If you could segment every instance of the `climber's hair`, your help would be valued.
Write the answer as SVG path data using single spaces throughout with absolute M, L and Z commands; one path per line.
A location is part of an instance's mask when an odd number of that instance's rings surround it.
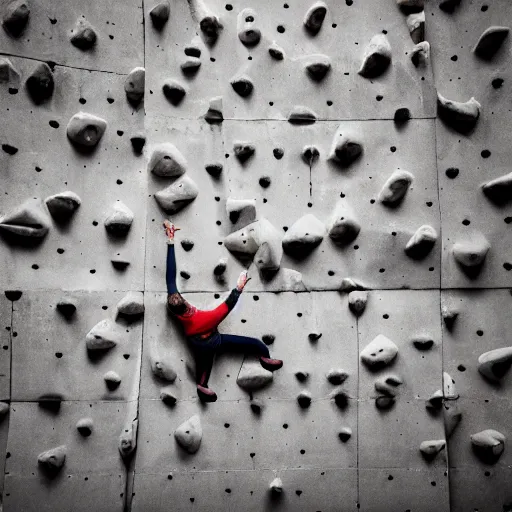
M 176 315 L 182 315 L 186 312 L 187 308 L 186 302 L 180 293 L 168 294 L 167 305 L 170 312 Z

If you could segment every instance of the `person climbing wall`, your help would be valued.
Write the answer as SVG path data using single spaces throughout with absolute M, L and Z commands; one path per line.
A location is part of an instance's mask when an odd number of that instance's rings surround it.
M 236 286 L 225 301 L 217 307 L 211 310 L 199 310 L 188 302 L 179 292 L 176 285 L 176 265 L 174 243 L 175 232 L 179 230 L 171 221 L 165 220 L 163 224 L 167 238 L 168 245 L 167 256 L 166 278 L 168 295 L 167 304 L 169 311 L 181 321 L 188 341 L 193 351 L 196 363 L 196 376 L 197 392 L 200 399 L 205 402 L 213 402 L 217 400 L 217 394 L 207 386 L 216 353 L 227 351 L 240 351 L 258 354 L 261 365 L 269 371 L 275 371 L 283 366 L 283 361 L 271 358 L 268 348 L 261 340 L 251 337 L 219 333 L 217 327 L 233 308 L 248 281 L 247 271 L 243 271 L 240 275 Z

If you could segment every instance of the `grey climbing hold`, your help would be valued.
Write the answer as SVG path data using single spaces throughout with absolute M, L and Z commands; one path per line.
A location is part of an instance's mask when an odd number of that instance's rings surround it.
M 173 105 L 176 106 L 180 104 L 186 94 L 186 90 L 184 86 L 178 81 L 173 79 L 166 79 L 162 86 L 162 91 L 167 100 Z
M 315 342 L 319 340 L 321 338 L 322 334 L 321 332 L 315 331 L 314 332 L 310 332 L 308 335 L 308 338 L 310 342 Z
M 209 124 L 213 124 L 222 123 L 224 118 L 223 117 L 222 100 L 222 96 L 218 96 L 211 99 L 209 103 L 209 107 L 204 117 L 205 121 L 209 123 Z
M 486 60 L 492 59 L 493 57 L 500 48 L 507 37 L 510 31 L 509 27 L 499 26 L 491 26 L 483 32 L 473 50 L 474 53 L 479 57 Z
M 258 251 L 259 247 L 253 237 L 253 232 L 244 227 L 226 236 L 224 240 L 224 245 L 226 249 L 235 254 L 250 255 L 254 255 Z
M 86 345 L 88 350 L 104 350 L 112 348 L 121 342 L 121 336 L 119 330 L 116 325 L 111 319 L 107 318 L 97 323 L 86 335 Z
M 392 386 L 396 387 L 403 384 L 403 380 L 398 376 L 394 374 L 391 374 L 386 377 L 384 382 Z
M 440 452 L 445 448 L 447 442 L 443 439 L 439 440 L 435 440 L 423 441 L 420 445 L 420 451 L 425 459 L 428 461 L 435 459 Z
M 265 387 L 273 381 L 273 373 L 265 369 L 256 361 L 244 360 L 237 378 L 237 384 L 242 388 L 248 391 L 259 389 Z
M 432 227 L 428 225 L 422 225 L 418 229 L 406 244 L 405 251 L 406 254 L 413 259 L 419 260 L 424 258 L 429 254 L 436 242 L 438 237 L 436 230 Z
M 481 188 L 485 196 L 492 202 L 498 205 L 502 205 L 512 201 L 512 172 L 494 179 L 482 185 Z
M 409 14 L 415 12 L 421 12 L 424 8 L 424 0 L 396 0 L 397 4 L 401 11 L 405 14 Z
M 185 47 L 184 50 L 185 55 L 199 58 L 201 55 L 201 50 L 197 45 L 193 44 L 192 44 Z
M 309 372 L 305 371 L 297 371 L 296 373 L 295 371 L 295 376 L 299 382 L 305 382 L 309 377 Z
M 250 8 L 244 8 L 239 14 L 237 20 L 237 28 L 239 40 L 246 46 L 254 46 L 259 43 L 261 36 L 261 32 L 257 26 L 255 21 L 256 15 L 254 10 Z
M 250 157 L 254 155 L 256 149 L 254 145 L 250 142 L 238 141 L 234 141 L 233 150 L 234 154 L 241 163 L 245 163 Z
M 81 198 L 75 193 L 71 191 L 67 191 L 47 197 L 45 203 L 50 213 L 55 220 L 60 221 L 66 221 L 70 219 L 81 204 Z
M 503 347 L 486 352 L 480 355 L 478 359 L 478 371 L 486 378 L 493 382 L 499 382 L 509 370 L 512 364 L 512 347 Z
M 149 14 L 153 25 L 155 29 L 160 30 L 164 27 L 168 20 L 170 15 L 170 5 L 168 0 L 164 0 L 156 5 L 150 10 Z
M 439 4 L 439 8 L 445 12 L 450 13 L 450 14 L 454 12 L 456 8 L 460 5 L 461 1 L 462 0 L 442 0 Z
M 305 62 L 305 69 L 312 80 L 319 81 L 323 80 L 331 68 L 331 59 L 327 55 L 319 54 L 314 54 L 306 57 Z
M 195 414 L 175 429 L 174 436 L 178 444 L 189 453 L 193 454 L 197 452 L 200 446 L 202 439 L 202 428 L 199 415 Z
M 130 261 L 126 258 L 122 256 L 118 253 L 117 253 L 111 258 L 111 262 L 114 268 L 117 270 L 123 271 L 124 270 L 130 265 Z
M 67 135 L 71 142 L 81 146 L 90 148 L 96 146 L 102 137 L 107 127 L 107 124 L 105 120 L 92 114 L 81 112 L 77 112 L 70 120 L 67 126 Z
M 76 306 L 73 302 L 68 299 L 62 299 L 57 303 L 56 308 L 66 319 L 70 319 L 74 314 L 76 311 Z
M 26 87 L 29 94 L 34 103 L 38 105 L 51 98 L 53 94 L 55 86 L 54 77 L 51 69 L 47 63 L 41 62 L 34 69 L 26 81 Z
M 154 375 L 160 379 L 167 381 L 171 383 L 175 381 L 177 377 L 177 373 L 173 368 L 173 361 L 170 354 L 166 354 L 162 355 L 151 351 L 150 356 L 150 363 L 151 369 Z
M 126 315 L 141 315 L 144 311 L 144 299 L 143 292 L 137 291 L 130 291 L 116 304 L 116 311 L 121 314 Z
M 373 36 L 365 50 L 361 67 L 358 73 L 365 78 L 375 78 L 383 74 L 389 66 L 392 58 L 391 51 L 391 47 L 387 38 L 384 34 L 378 34 Z
M 134 214 L 122 201 L 118 200 L 111 209 L 104 221 L 104 225 L 108 233 L 118 236 L 125 236 L 129 231 L 134 219 Z
M 88 437 L 92 434 L 93 428 L 93 422 L 92 418 L 88 417 L 83 417 L 85 418 L 82 418 L 77 422 L 76 427 L 79 433 L 84 437 Z
M 315 161 L 318 160 L 320 154 L 318 149 L 317 147 L 312 145 L 309 145 L 304 147 L 301 153 L 301 156 L 304 162 L 310 166 L 312 166 Z
M 446 327 L 450 332 L 452 330 L 455 322 L 459 314 L 458 310 L 449 307 L 445 305 L 443 305 L 441 309 L 441 313 Z
M 412 339 L 412 343 L 415 348 L 421 351 L 425 351 L 429 350 L 434 346 L 434 342 L 432 338 L 426 335 L 420 335 Z
M 319 32 L 321 28 L 327 12 L 327 5 L 322 1 L 317 1 L 309 8 L 305 16 L 303 23 L 306 29 L 310 34 L 315 35 Z
M 226 201 L 226 212 L 231 222 L 240 226 L 238 227 L 244 227 L 256 220 L 256 201 L 253 199 L 236 199 L 229 197 Z
M 444 399 L 449 400 L 455 400 L 459 398 L 459 394 L 456 391 L 455 382 L 451 376 L 447 372 L 443 372 L 443 393 Z
M 414 178 L 410 172 L 396 169 L 388 179 L 379 193 L 378 200 L 383 204 L 389 206 L 395 206 L 404 198 Z
M 276 282 L 276 287 L 280 290 L 291 292 L 299 292 L 308 291 L 307 287 L 303 281 L 302 273 L 293 269 L 287 268 L 281 268 L 277 274 L 274 282 Z
M 200 29 L 203 34 L 206 43 L 213 46 L 217 40 L 223 27 L 221 22 L 218 17 L 211 13 L 202 0 L 195 0 L 195 6 L 193 6 L 194 0 L 187 0 L 192 9 L 193 18 L 199 19 L 199 25 Z
M 342 201 L 338 201 L 327 227 L 329 236 L 337 245 L 344 246 L 354 241 L 359 234 L 361 227 L 359 222 L 353 212 L 352 208 Z
M 394 122 L 398 125 L 400 126 L 404 124 L 412 118 L 411 114 L 409 109 L 404 107 L 403 108 L 399 108 L 395 111 L 394 118 Z
M 362 362 L 366 364 L 370 368 L 379 368 L 388 365 L 394 360 L 398 353 L 398 348 L 394 342 L 382 334 L 380 334 L 372 340 L 361 352 L 360 357 Z
M 354 315 L 358 317 L 362 315 L 366 307 L 368 298 L 368 292 L 364 291 L 355 290 L 350 292 L 348 296 L 348 305 L 350 310 Z
M 332 392 L 329 395 L 331 399 L 333 399 L 337 407 L 341 409 L 345 409 L 348 406 L 349 402 L 349 397 L 347 393 L 343 390 L 336 390 Z
M 395 397 L 389 396 L 380 396 L 375 399 L 375 404 L 378 410 L 387 410 L 391 408 L 392 408 L 395 403 Z
M 342 427 L 338 434 L 339 439 L 344 443 L 345 443 L 351 438 L 352 434 L 352 429 L 349 427 Z
M 136 444 L 138 424 L 138 420 L 136 419 L 132 421 L 127 423 L 120 434 L 118 448 L 121 455 L 124 461 L 128 461 L 134 452 L 136 448 Z
M 220 277 L 224 274 L 227 268 L 227 259 L 225 258 L 221 258 L 218 262 L 214 268 L 213 272 L 215 276 L 219 278 Z
M 97 35 L 95 30 L 93 26 L 82 16 L 77 20 L 74 28 L 71 32 L 70 42 L 76 47 L 84 51 L 88 50 L 94 47 L 97 41 Z
M 270 223 L 267 219 L 262 217 L 258 221 L 246 226 L 253 241 L 258 247 L 254 257 L 254 263 L 260 272 L 273 272 L 279 269 L 283 253 L 282 242 L 282 233 Z
M 2 24 L 5 30 L 12 36 L 17 38 L 22 34 L 28 22 L 30 11 L 29 5 L 27 1 L 19 0 L 14 0 L 9 2 L 4 12 L 2 20 Z
M 457 242 L 453 245 L 452 251 L 454 259 L 464 268 L 469 268 L 482 265 L 490 248 L 490 245 L 486 238 L 480 232 L 474 232 L 463 241 Z
M 363 284 L 360 280 L 353 278 L 343 278 L 340 284 L 339 291 L 346 293 L 350 293 L 354 291 L 362 291 L 367 290 L 367 286 Z
M 177 401 L 177 397 L 175 396 L 173 388 L 169 386 L 162 388 L 160 392 L 160 398 L 162 402 L 171 407 L 175 405 Z
M 4 402 L 0 402 L 0 423 L 6 417 L 10 410 L 10 407 L 8 403 Z
M 201 65 L 201 61 L 198 57 L 190 56 L 185 60 L 184 60 L 180 66 L 180 67 L 182 71 L 185 75 L 194 75 L 199 69 Z
M 428 65 L 430 58 L 430 44 L 426 41 L 422 41 L 414 46 L 410 53 L 410 57 L 412 62 L 415 67 L 420 68 L 424 68 Z
M 6 214 L 0 217 L 0 229 L 14 234 L 21 237 L 42 238 L 48 233 L 51 224 L 51 220 L 45 210 L 42 200 L 38 198 L 27 200 Z
M 434 410 L 438 410 L 442 407 L 444 399 L 444 395 L 442 390 L 438 390 L 435 392 L 427 399 L 425 404 L 426 408 Z
M 18 84 L 20 80 L 20 75 L 18 71 L 14 67 L 11 61 L 6 57 L 0 57 L 0 83 Z
M 264 403 L 262 400 L 258 399 L 252 399 L 250 405 L 252 411 L 256 414 L 261 414 L 261 413 L 264 408 Z
M 154 195 L 155 199 L 162 209 L 171 213 L 176 213 L 191 202 L 197 197 L 199 190 L 195 182 L 191 178 L 185 175 L 176 180 L 176 181 L 166 188 L 158 192 Z
M 215 179 L 219 179 L 222 173 L 223 169 L 223 165 L 220 163 L 211 163 L 213 164 L 209 164 L 205 165 L 205 169 L 211 177 Z
M 446 99 L 438 92 L 437 99 L 438 115 L 444 122 L 455 130 L 463 134 L 467 134 L 473 130 L 479 118 L 481 106 L 479 102 L 473 97 L 469 100 L 465 102 L 459 102 Z
M 148 171 L 149 171 L 158 176 L 165 177 L 178 177 L 185 173 L 187 169 L 187 161 L 180 151 L 176 147 L 173 143 L 168 142 L 166 143 L 162 143 L 154 146 L 152 154 L 148 164 Z
M 375 390 L 382 395 L 390 397 L 395 397 L 397 393 L 395 387 L 385 382 L 385 380 L 377 380 L 374 384 Z
M 424 11 L 422 11 L 417 13 L 413 13 L 407 16 L 406 21 L 410 34 L 411 38 L 415 44 L 417 44 L 424 41 L 425 35 L 425 15 Z
M 62 445 L 38 454 L 38 463 L 46 469 L 53 472 L 57 472 L 64 466 L 66 459 L 66 455 L 67 449 L 66 445 Z
M 107 371 L 109 372 L 105 373 L 103 377 L 106 384 L 109 390 L 114 390 L 118 388 L 121 382 L 121 377 L 114 371 Z
M 306 214 L 294 223 L 285 234 L 282 240 L 283 249 L 286 253 L 300 258 L 308 254 L 321 243 L 325 235 L 326 229 L 323 223 L 312 214 Z
M 358 159 L 363 154 L 363 146 L 358 134 L 350 132 L 350 129 L 345 129 L 347 125 L 340 125 L 337 130 L 334 136 L 328 159 L 333 162 L 344 168 L 348 167 Z
M 146 139 L 145 135 L 141 133 L 137 133 L 130 137 L 130 141 L 132 145 L 133 151 L 137 154 L 141 154 L 145 145 L 146 141 Z
M 470 436 L 473 449 L 476 455 L 484 462 L 491 464 L 496 463 L 504 451 L 506 438 L 503 434 L 498 431 L 491 429 L 487 429 Z
M 448 440 L 450 438 L 462 419 L 462 414 L 459 410 L 458 405 L 454 401 L 450 402 L 445 402 L 443 409 L 443 418 L 445 430 L 445 435 Z
M 269 46 L 268 51 L 271 57 L 276 60 L 283 60 L 285 55 L 284 50 L 281 46 L 279 46 L 275 41 Z
M 314 111 L 307 107 L 300 105 L 295 105 L 292 109 L 288 115 L 287 119 L 289 123 L 294 124 L 311 124 L 315 123 L 318 117 Z
M 282 494 L 283 490 L 283 484 L 281 479 L 277 477 L 270 483 L 269 489 L 271 493 L 279 495 Z
M 145 86 L 145 68 L 141 67 L 136 67 L 128 74 L 125 80 L 124 88 L 127 98 L 130 103 L 134 105 L 138 105 L 144 96 Z
M 307 408 L 310 406 L 312 399 L 311 394 L 309 391 L 303 390 L 305 391 L 300 392 L 298 396 L 297 397 L 297 401 L 300 407 L 303 408 Z
M 337 368 L 332 368 L 327 372 L 326 377 L 329 382 L 334 385 L 339 385 L 343 383 L 348 377 L 348 375 L 344 370 Z
M 254 88 L 253 84 L 250 78 L 246 75 L 238 75 L 232 79 L 231 79 L 230 83 L 234 91 L 239 95 L 244 98 L 249 96 L 252 92 Z

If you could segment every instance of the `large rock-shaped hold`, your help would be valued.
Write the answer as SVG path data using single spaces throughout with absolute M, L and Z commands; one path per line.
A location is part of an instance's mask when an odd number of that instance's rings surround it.
M 491 26 L 483 32 L 473 50 L 474 53 L 479 57 L 486 60 L 491 60 L 496 53 L 500 48 L 507 37 L 510 31 L 509 27 L 499 26 Z
M 250 96 L 254 88 L 252 81 L 247 75 L 243 74 L 242 75 L 238 75 L 231 79 L 230 83 L 234 91 L 240 96 L 244 98 Z
M 59 222 L 67 221 L 72 217 L 75 212 L 81 205 L 81 198 L 75 193 L 70 190 L 47 197 L 45 200 L 46 205 L 50 213 L 55 220 Z
M 30 10 L 28 2 L 23 0 L 14 0 L 9 2 L 6 8 L 5 8 L 2 20 L 2 24 L 5 30 L 12 36 L 17 38 L 22 34 L 29 20 Z
M 107 123 L 104 119 L 88 113 L 78 112 L 70 120 L 67 126 L 67 135 L 69 140 L 80 147 L 92 148 L 98 144 L 106 129 Z
M 118 448 L 121 455 L 124 461 L 128 461 L 131 457 L 136 449 L 136 445 L 138 424 L 138 420 L 136 419 L 126 424 L 123 430 L 120 435 L 119 440 Z
M 347 125 L 340 125 L 337 130 L 333 139 L 328 159 L 343 168 L 347 168 L 361 156 L 363 152 L 363 146 L 360 138 L 357 133 L 351 133 L 350 129 L 345 126 Z
M 224 246 L 228 250 L 236 255 L 254 255 L 258 251 L 259 247 L 253 237 L 254 232 L 246 226 L 228 235 L 224 240 Z
M 512 201 L 512 172 L 490 181 L 481 186 L 483 192 L 490 201 L 498 205 L 502 205 L 511 201 Z
M 185 86 L 178 81 L 173 79 L 168 79 L 164 81 L 162 87 L 162 91 L 164 95 L 169 102 L 175 106 L 179 105 L 185 96 L 187 92 Z
M 38 463 L 45 469 L 50 472 L 55 473 L 59 471 L 64 466 L 66 459 L 66 455 L 67 449 L 66 445 L 62 445 L 57 447 L 50 449 L 38 455 Z
M 305 58 L 305 69 L 310 78 L 316 81 L 321 81 L 327 74 L 331 68 L 331 59 L 327 55 L 321 54 L 315 54 L 309 56 Z
M 170 213 L 176 213 L 191 202 L 197 197 L 199 190 L 195 182 L 191 178 L 185 175 L 176 180 L 173 184 L 158 192 L 154 195 L 155 199 L 162 209 Z
M 177 374 L 173 367 L 173 361 L 171 355 L 166 353 L 162 355 L 162 354 L 155 350 L 151 350 L 150 355 L 150 363 L 151 369 L 153 373 L 156 377 L 160 379 L 171 383 L 175 381 L 177 377 Z
M 362 315 L 366 307 L 368 298 L 368 291 L 360 291 L 356 290 L 350 292 L 348 296 L 348 305 L 350 310 L 354 315 L 358 317 Z
M 121 334 L 115 323 L 111 319 L 107 318 L 96 324 L 86 335 L 86 343 L 87 349 L 92 351 L 109 349 L 117 345 L 121 340 Z
M 170 4 L 168 0 L 164 0 L 153 7 L 149 12 L 150 18 L 155 29 L 160 30 L 164 27 L 168 20 L 170 15 Z
M 6 57 L 0 57 L 0 83 L 5 83 L 18 85 L 20 78 L 20 74 L 15 68 L 10 60 Z
M 256 14 L 254 10 L 250 8 L 244 8 L 239 14 L 237 20 L 237 28 L 239 40 L 246 46 L 254 46 L 259 43 L 261 36 L 261 32 L 256 23 Z
M 350 243 L 356 239 L 360 231 L 361 227 L 355 215 L 350 207 L 344 201 L 338 201 L 335 208 L 328 225 L 328 235 L 337 245 L 344 246 Z
M 130 291 L 117 303 L 116 308 L 117 312 L 124 315 L 141 315 L 144 311 L 144 299 L 143 292 L 137 291 Z
M 424 10 L 420 12 L 411 14 L 406 18 L 406 23 L 408 27 L 410 34 L 411 38 L 416 45 L 424 40 L 425 26 L 425 15 Z
M 128 100 L 132 105 L 138 105 L 144 96 L 145 86 L 145 68 L 141 67 L 136 67 L 128 74 L 125 80 L 124 87 L 125 92 Z
M 426 41 L 422 41 L 415 45 L 412 49 L 410 53 L 410 57 L 412 62 L 415 67 L 420 68 L 424 68 L 428 65 L 430 58 L 430 44 Z
M 273 380 L 273 373 L 263 368 L 258 361 L 245 360 L 240 370 L 237 380 L 237 384 L 242 388 L 249 391 L 260 389 L 270 384 Z
M 481 104 L 473 97 L 469 100 L 465 102 L 460 102 L 449 100 L 438 93 L 437 98 L 437 111 L 440 118 L 448 125 L 460 133 L 466 134 L 472 131 L 475 127 L 480 115 Z
M 53 74 L 51 69 L 47 63 L 41 61 L 34 69 L 26 81 L 26 87 L 29 94 L 34 103 L 38 105 L 51 98 L 54 92 L 55 84 Z
M 445 400 L 456 400 L 460 397 L 456 390 L 455 385 L 455 381 L 447 372 L 443 372 L 443 395 Z
M 482 265 L 490 248 L 490 245 L 486 238 L 479 232 L 475 232 L 465 240 L 454 244 L 452 250 L 453 256 L 458 263 L 465 269 L 468 269 Z
M 134 214 L 122 201 L 118 200 L 114 205 L 110 213 L 109 213 L 104 221 L 104 225 L 108 233 L 117 236 L 125 236 L 129 231 L 134 219 Z
M 444 399 L 444 395 L 442 390 L 440 389 L 435 392 L 426 400 L 425 404 L 426 408 L 434 410 L 438 410 L 442 407 Z
M 470 436 L 473 450 L 476 455 L 484 462 L 489 464 L 493 464 L 497 462 L 504 450 L 506 438 L 502 433 L 492 429 L 487 429 Z
M 0 229 L 21 237 L 42 238 L 48 233 L 51 223 L 51 221 L 45 209 L 41 199 L 37 198 L 27 200 L 18 207 L 6 214 L 0 217 Z
M 173 143 L 168 142 L 166 143 L 162 143 L 154 146 L 152 154 L 148 164 L 148 170 L 157 176 L 168 177 L 178 177 L 185 173 L 187 169 L 187 161 L 180 151 L 176 147 Z
M 191 454 L 196 453 L 199 449 L 202 439 L 202 428 L 199 415 L 195 414 L 175 429 L 174 436 L 178 444 L 186 451 Z
M 436 243 L 438 235 L 435 229 L 428 225 L 422 225 L 418 229 L 406 244 L 404 251 L 410 258 L 418 260 L 425 258 L 430 252 Z
M 322 1 L 317 1 L 307 11 L 303 22 L 304 26 L 309 33 L 315 36 L 320 30 L 326 15 L 327 11 L 327 5 Z
M 306 214 L 295 222 L 288 230 L 285 234 L 282 240 L 283 250 L 290 255 L 301 258 L 308 254 L 321 243 L 326 233 L 326 229 L 323 223 L 312 214 Z
M 81 16 L 77 21 L 75 26 L 71 33 L 70 41 L 73 45 L 81 50 L 85 51 L 93 48 L 97 41 L 97 35 L 95 30 L 93 26 L 86 20 L 84 16 Z
M 241 227 L 244 227 L 256 220 L 256 201 L 253 199 L 236 199 L 229 197 L 226 201 L 226 212 L 231 222 Z
M 394 360 L 398 353 L 398 346 L 391 340 L 380 333 L 376 338 L 367 345 L 361 352 L 360 357 L 362 362 L 372 369 L 378 369 L 388 365 Z
M 395 206 L 403 200 L 414 178 L 410 172 L 402 170 L 395 170 L 388 179 L 379 193 L 378 200 L 383 204 L 390 206 Z
M 255 243 L 259 246 L 254 258 L 254 262 L 256 266 L 261 272 L 268 272 L 276 271 L 280 268 L 281 260 L 283 255 L 282 236 L 282 232 L 275 228 L 272 223 L 265 218 L 261 218 L 260 220 L 252 224 L 247 227 Z
M 478 359 L 478 371 L 486 378 L 493 382 L 499 382 L 509 370 L 512 364 L 512 347 L 505 347 L 503 348 L 495 349 L 481 354 Z
M 308 291 L 307 287 L 303 281 L 302 273 L 296 270 L 288 268 L 281 268 L 273 278 L 272 282 L 277 290 L 282 290 L 290 292 L 299 292 Z
M 439 440 L 435 440 L 423 441 L 420 445 L 420 451 L 425 459 L 429 461 L 435 459 L 438 454 L 444 449 L 446 445 L 446 441 L 443 439 Z
M 384 34 L 378 34 L 373 36 L 364 52 L 362 65 L 358 73 L 365 78 L 375 78 L 383 74 L 391 63 L 392 56 L 391 53 L 391 47 L 387 38 Z

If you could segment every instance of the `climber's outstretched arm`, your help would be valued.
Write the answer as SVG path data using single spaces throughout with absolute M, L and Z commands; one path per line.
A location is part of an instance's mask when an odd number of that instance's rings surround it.
M 174 241 L 174 233 L 181 228 L 174 227 L 176 226 L 167 220 L 163 224 L 166 232 L 168 248 L 167 249 L 166 278 L 167 288 L 168 294 L 179 293 L 176 284 L 176 265 Z

